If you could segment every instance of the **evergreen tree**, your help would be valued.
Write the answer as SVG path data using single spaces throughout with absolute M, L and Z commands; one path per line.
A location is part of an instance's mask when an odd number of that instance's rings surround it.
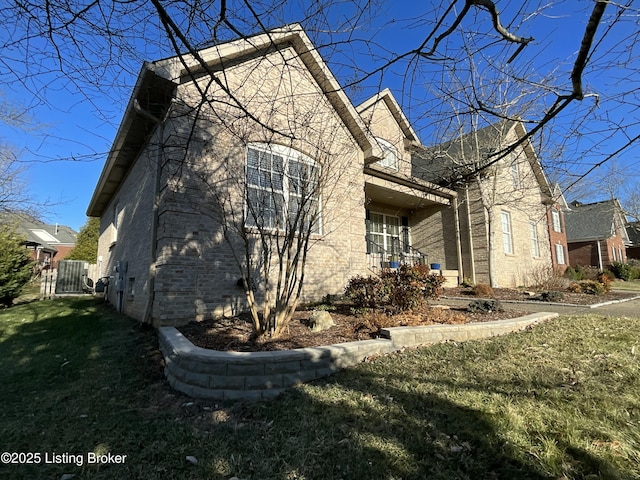
M 97 254 L 100 224 L 100 219 L 97 217 L 89 217 L 87 221 L 78 234 L 75 247 L 66 258 L 68 260 L 83 260 L 93 264 L 97 262 Z
M 33 262 L 30 257 L 29 251 L 25 247 L 25 239 L 16 234 L 14 230 L 5 225 L 0 225 L 0 306 L 11 306 L 14 299 L 18 297 L 24 288 L 29 282 L 33 273 Z

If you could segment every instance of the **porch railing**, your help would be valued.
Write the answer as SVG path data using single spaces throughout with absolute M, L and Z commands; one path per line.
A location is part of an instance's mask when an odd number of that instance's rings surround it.
M 398 238 L 393 239 L 397 241 L 392 243 L 391 248 L 388 249 L 371 239 L 367 237 L 367 255 L 370 269 L 375 271 L 384 268 L 398 268 L 400 264 L 415 265 L 426 265 L 428 261 L 427 255 L 415 248 L 403 242 Z

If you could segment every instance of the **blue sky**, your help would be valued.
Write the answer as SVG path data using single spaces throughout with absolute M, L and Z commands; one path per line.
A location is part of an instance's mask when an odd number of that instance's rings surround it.
M 152 60 L 165 56 L 170 50 L 153 35 L 160 34 L 151 27 L 148 42 L 140 38 L 130 41 L 130 51 L 118 51 L 123 67 L 96 72 L 91 85 L 83 84 L 76 74 L 43 73 L 33 78 L 23 75 L 24 83 L 11 81 L 12 74 L 20 75 L 21 56 L 11 49 L 8 61 L 0 62 L 0 92 L 8 100 L 27 106 L 33 119 L 33 128 L 26 133 L 0 124 L 0 137 L 20 151 L 20 159 L 28 165 L 26 179 L 33 195 L 52 204 L 43 218 L 47 223 L 61 223 L 78 230 L 85 222 L 86 210 L 143 59 Z M 637 18 L 615 24 L 611 31 L 598 31 L 604 38 L 592 60 L 596 68 L 585 72 L 585 89 L 602 94 L 598 116 L 604 123 L 595 121 L 580 128 L 589 133 L 565 142 L 563 125 L 572 124 L 594 106 L 595 101 L 589 98 L 562 115 L 551 132 L 552 142 L 565 144 L 562 154 L 576 173 L 604 158 L 628 138 L 639 134 L 637 107 L 640 101 L 629 85 L 629 71 L 637 70 L 639 60 L 628 51 L 630 60 L 620 67 L 619 73 L 608 63 L 617 45 L 634 45 L 638 29 Z M 408 2 L 382 2 L 364 16 L 359 28 L 349 33 L 349 37 L 364 40 L 322 50 L 341 84 L 345 85 L 398 54 L 419 46 L 442 7 L 425 1 L 419 8 Z M 529 69 L 533 79 L 555 70 L 558 84 L 570 86 L 568 76 L 591 8 L 592 2 L 559 1 L 540 11 L 541 2 L 525 2 L 519 12 L 507 2 L 497 2 L 506 25 L 521 25 L 516 34 L 537 38 L 516 58 L 514 68 Z M 433 117 L 429 116 L 434 99 L 429 86 L 437 86 L 439 65 L 419 65 L 399 62 L 381 76 L 374 76 L 346 91 L 356 104 L 373 94 L 379 88 L 391 88 L 425 143 L 434 143 L 436 135 Z M 269 19 L 272 24 L 302 21 L 306 5 L 294 2 Z M 487 12 L 477 12 L 462 23 L 461 30 L 491 30 Z M 73 59 L 72 65 L 81 66 L 83 61 L 90 62 L 106 48 L 99 39 L 86 37 L 83 41 L 95 44 L 84 59 Z M 336 23 L 351 16 L 351 5 L 337 3 L 327 15 Z M 618 161 L 637 172 L 638 146 L 627 149 Z M 328 36 L 314 31 L 314 22 L 307 21 L 311 37 L 326 43 Z M 0 45 L 6 45 L 17 32 L 8 29 L 0 35 Z M 613 134 L 607 119 L 612 125 L 622 119 L 627 126 Z M 24 56 L 25 70 L 30 62 L 44 63 L 40 57 Z M 616 85 L 631 96 L 616 100 Z M 448 39 L 450 48 L 455 48 L 460 39 L 457 34 Z M 478 60 L 481 69 L 492 59 Z M 514 51 L 516 47 L 509 45 L 505 52 Z M 333 37 L 345 39 L 347 32 Z M 496 55 L 506 53 L 501 50 L 495 50 Z M 609 9 L 610 19 L 616 10 Z

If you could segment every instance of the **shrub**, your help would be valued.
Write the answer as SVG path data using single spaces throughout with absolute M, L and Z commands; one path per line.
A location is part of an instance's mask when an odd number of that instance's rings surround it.
M 584 275 L 580 266 L 579 265 L 574 268 L 570 266 L 566 269 L 564 274 L 567 278 L 571 280 L 578 281 L 582 280 L 584 277 Z
M 0 226 L 0 305 L 8 307 L 12 305 L 14 299 L 19 296 L 32 277 L 33 269 L 33 263 L 30 258 L 30 254 L 25 247 L 24 239 L 15 233 L 15 231 L 6 226 Z
M 605 293 L 610 291 L 611 289 L 611 281 L 610 276 L 606 274 L 612 272 L 602 272 L 598 274 L 597 278 L 597 282 L 603 285 Z
M 545 291 L 559 290 L 565 287 L 567 282 L 560 270 L 551 266 L 542 265 L 530 270 L 529 277 L 532 284 L 529 286 Z
M 478 283 L 480 284 L 475 285 L 473 289 L 473 292 L 475 296 L 482 297 L 493 297 L 494 295 L 493 289 L 490 285 L 486 284 Z
M 633 266 L 632 264 L 631 269 L 631 276 L 630 278 L 631 280 L 636 279 L 640 279 L 640 266 Z
M 583 293 L 582 287 L 580 283 L 578 282 L 571 282 L 567 288 L 568 291 L 574 293 Z
M 541 301 L 550 302 L 559 302 L 563 300 L 564 296 L 561 292 L 557 291 L 545 291 L 540 293 L 539 298 Z
M 479 299 L 471 302 L 468 306 L 468 311 L 472 313 L 489 313 L 494 312 L 503 311 L 503 306 L 499 300 L 493 299 L 483 300 Z
M 627 281 L 631 280 L 631 266 L 626 263 L 617 262 L 613 261 L 610 267 L 611 272 L 618 278 L 622 280 Z
M 407 311 L 418 307 L 424 304 L 427 299 L 432 298 L 436 298 L 442 293 L 442 286 L 446 279 L 440 275 L 430 274 L 430 270 L 428 266 L 422 265 L 411 266 L 407 265 L 401 265 L 399 269 L 386 271 L 381 276 L 382 280 L 388 287 L 390 304 L 401 311 Z
M 405 311 L 420 307 L 428 298 L 436 298 L 440 295 L 445 278 L 440 275 L 430 274 L 428 266 L 418 265 L 414 266 L 402 265 L 398 270 L 385 270 L 378 276 L 363 277 L 359 276 L 350 279 L 344 293 L 354 304 L 356 308 L 378 308 L 388 304 L 400 311 Z
M 345 289 L 345 296 L 351 300 L 357 308 L 375 308 L 383 305 L 388 298 L 388 290 L 384 284 L 380 277 L 374 276 L 365 277 L 357 276 L 350 279 Z
M 605 293 L 605 288 L 603 284 L 596 281 L 590 280 L 586 280 L 581 282 L 580 281 L 580 285 L 583 293 L 594 295 L 601 295 Z

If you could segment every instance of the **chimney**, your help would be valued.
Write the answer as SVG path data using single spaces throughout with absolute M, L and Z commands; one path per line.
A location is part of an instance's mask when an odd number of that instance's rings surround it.
M 59 225 L 57 222 L 55 225 L 55 235 L 58 235 L 59 231 Z

